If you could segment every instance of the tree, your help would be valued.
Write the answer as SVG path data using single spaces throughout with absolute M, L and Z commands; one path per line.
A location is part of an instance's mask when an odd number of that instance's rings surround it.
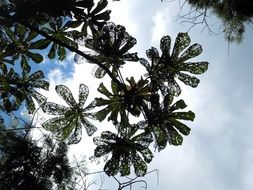
M 24 103 L 30 114 L 36 114 L 36 105 L 46 113 L 56 116 L 42 123 L 43 128 L 52 132 L 54 138 L 69 144 L 74 144 L 79 142 L 83 136 L 81 133 L 83 126 L 89 136 L 93 135 L 97 129 L 89 119 L 95 119 L 101 121 L 107 119 L 112 122 L 117 132 L 105 131 L 98 137 L 94 137 L 94 142 L 97 146 L 94 152 L 94 158 L 98 159 L 105 156 L 109 155 L 104 167 L 104 172 L 109 176 L 114 176 L 120 173 L 123 177 L 131 174 L 131 166 L 135 167 L 134 172 L 137 177 L 144 176 L 148 170 L 147 164 L 151 162 L 154 156 L 150 148 L 150 144 L 154 143 L 158 151 L 164 150 L 168 144 L 177 146 L 183 143 L 183 135 L 190 134 L 190 129 L 182 120 L 194 121 L 195 115 L 192 111 L 183 111 L 187 106 L 183 100 L 174 101 L 174 98 L 180 96 L 181 92 L 178 80 L 194 88 L 198 86 L 200 80 L 195 76 L 205 72 L 208 67 L 208 63 L 204 61 L 200 62 L 189 61 L 203 52 L 200 44 L 192 44 L 188 33 L 178 33 L 173 46 L 169 35 L 163 36 L 160 42 L 161 54 L 156 48 L 152 47 L 146 51 L 147 59 L 138 57 L 138 53 L 132 53 L 131 49 L 136 43 L 136 39 L 129 34 L 124 26 L 110 22 L 110 11 L 106 10 L 107 0 L 101 0 L 96 4 L 91 0 L 83 0 L 79 1 L 73 0 L 65 1 L 43 0 L 4 0 L 0 5 L 1 48 L 0 61 L 0 107 L 3 113 L 10 114 L 19 110 Z M 47 102 L 46 97 L 39 93 L 39 89 L 48 90 L 49 83 L 44 78 L 44 74 L 42 70 L 29 74 L 33 65 L 43 61 L 43 54 L 47 54 L 49 59 L 64 60 L 69 52 L 75 53 L 74 62 L 87 64 L 89 63 L 96 64 L 98 68 L 95 73 L 95 77 L 99 79 L 107 75 L 111 78 L 111 91 L 102 82 L 97 89 L 104 97 L 97 97 L 84 108 L 89 92 L 86 84 L 80 84 L 78 102 L 74 98 L 68 87 L 64 85 L 58 85 L 55 89 L 59 96 L 67 103 L 69 107 L 64 106 L 51 102 Z M 148 72 L 137 80 L 131 76 L 126 79 L 122 79 L 121 68 L 130 61 L 139 62 Z M 139 122 L 133 123 L 130 119 L 130 115 L 139 118 Z M 82 44 L 90 51 L 82 51 L 78 48 Z M 17 67 L 22 69 L 19 75 Z M 90 111 L 102 107 L 99 111 Z M 52 7 L 48 9 L 44 7 Z
M 29 138 L 23 136 L 12 131 L 5 132 L 1 132 L 0 141 L 0 156 L 1 160 L 0 165 L 0 188 L 4 190 L 7 189 L 12 189 L 23 190 L 27 189 L 50 190 L 55 186 L 59 189 L 64 189 L 71 184 L 72 168 L 69 166 L 67 154 L 67 147 L 64 142 L 54 143 L 49 137 L 45 138 L 43 147 L 37 146 L 35 142 Z
M 221 20 L 223 26 L 223 30 L 226 39 L 230 42 L 239 42 L 242 40 L 246 25 L 252 23 L 253 13 L 253 2 L 250 0 L 221 0 L 223 1 L 215 0 L 185 0 L 190 5 L 192 9 L 189 14 L 191 15 L 196 14 L 193 16 L 183 18 L 189 20 L 193 24 L 205 23 L 209 28 L 207 19 L 208 11 L 215 15 Z

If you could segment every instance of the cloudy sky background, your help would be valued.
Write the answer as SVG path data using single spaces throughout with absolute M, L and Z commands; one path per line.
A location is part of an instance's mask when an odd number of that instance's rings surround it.
M 182 146 L 175 147 L 169 146 L 161 152 L 155 152 L 155 156 L 148 170 L 159 169 L 159 182 L 155 173 L 149 174 L 146 178 L 149 190 L 231 190 L 253 190 L 253 184 L 253 125 L 252 109 L 253 105 L 252 97 L 253 93 L 252 79 L 253 63 L 253 47 L 252 28 L 247 28 L 243 42 L 239 45 L 233 44 L 228 45 L 222 35 L 209 35 L 207 30 L 201 32 L 202 26 L 198 26 L 188 31 L 193 43 L 201 43 L 204 52 L 194 60 L 199 61 L 206 61 L 210 63 L 208 71 L 200 77 L 201 81 L 197 89 L 182 86 L 183 92 L 181 97 L 188 104 L 187 109 L 195 112 L 196 120 L 188 125 L 192 128 L 191 134 L 185 138 Z M 112 20 L 117 24 L 125 25 L 128 32 L 137 39 L 138 43 L 132 51 L 138 51 L 140 57 L 145 57 L 145 50 L 153 46 L 159 48 L 160 38 L 165 35 L 170 35 L 173 42 L 178 32 L 186 32 L 191 25 L 182 25 L 178 19 L 179 5 L 178 1 L 162 3 L 158 0 L 123 0 L 110 4 Z M 48 78 L 51 83 L 51 92 L 47 93 L 50 101 L 62 103 L 54 91 L 55 84 L 66 84 L 76 96 L 80 82 L 90 86 L 90 95 L 86 103 L 91 102 L 96 95 L 96 89 L 99 83 L 103 82 L 108 84 L 108 77 L 98 81 L 91 74 L 94 70 L 94 66 L 86 64 L 81 65 L 73 64 L 73 55 L 69 55 L 67 62 L 59 63 L 53 68 L 48 69 Z M 88 138 L 85 133 L 83 139 L 80 144 L 71 146 L 70 155 L 80 158 L 84 155 L 88 158 L 93 152 L 92 138 Z M 123 73 L 124 77 L 136 76 L 138 80 L 145 70 L 137 63 L 129 63 L 124 68 Z M 105 177 L 104 189 L 116 189 L 117 183 Z M 99 171 L 102 166 L 88 163 L 90 172 Z M 100 131 L 109 129 L 107 122 L 102 123 L 96 123 Z M 219 22 L 214 18 L 210 18 L 210 23 L 215 24 L 214 28 L 218 28 Z M 142 189 L 141 184 L 134 186 L 136 190 Z M 92 185 L 90 189 L 98 189 L 99 186 Z M 45 62 L 45 69 L 51 63 Z M 100 176 L 96 175 L 97 179 L 98 185 Z

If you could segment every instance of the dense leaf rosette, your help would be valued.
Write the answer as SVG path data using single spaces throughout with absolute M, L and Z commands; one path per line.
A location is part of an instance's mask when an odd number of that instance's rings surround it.
M 59 19 L 55 19 L 50 21 L 49 24 L 49 26 L 45 27 L 42 28 L 43 31 L 47 33 L 47 34 L 64 43 L 73 47 L 74 48 L 78 49 L 78 46 L 76 42 L 72 39 L 73 37 L 73 31 L 69 31 L 71 20 L 70 22 L 64 23 L 62 19 L 60 17 Z M 58 54 L 59 60 L 64 60 L 66 57 L 66 48 L 63 46 L 57 43 L 52 43 L 52 44 L 49 51 L 48 56 L 50 59 L 54 59 Z M 39 44 L 35 44 L 33 47 L 38 49 L 47 47 L 48 46 L 51 44 L 51 41 L 47 39 L 41 39 Z
M 142 58 L 140 59 L 140 63 L 146 67 L 149 76 L 153 85 L 154 89 L 159 90 L 163 93 L 163 95 L 169 94 L 179 96 L 181 92 L 181 90 L 178 84 L 175 79 L 175 77 L 187 85 L 194 87 L 198 87 L 199 79 L 194 76 L 189 75 L 188 73 L 194 74 L 198 75 L 204 73 L 208 68 L 208 62 L 186 62 L 186 61 L 199 55 L 202 51 L 202 47 L 198 44 L 194 44 L 190 46 L 190 38 L 187 33 L 179 33 L 176 39 L 172 52 L 170 52 L 171 46 L 171 40 L 170 36 L 165 36 L 161 39 L 160 44 L 160 48 L 162 53 L 160 57 L 158 50 L 153 47 L 146 52 L 147 56 L 151 62 L 151 64 L 146 60 Z
M 137 135 L 135 135 L 138 128 L 134 125 L 129 126 L 123 130 L 119 130 L 119 136 L 109 131 L 103 131 L 100 137 L 95 137 L 93 141 L 97 146 L 94 152 L 94 157 L 97 158 L 111 154 L 111 158 L 107 161 L 104 167 L 105 173 L 110 176 L 113 176 L 120 172 L 121 176 L 126 176 L 130 174 L 130 168 L 133 164 L 136 176 L 144 176 L 147 171 L 147 164 L 145 163 L 150 163 L 153 157 L 153 155 L 149 148 L 149 144 L 153 141 L 152 135 L 144 132 Z
M 113 23 L 107 23 L 102 29 L 95 34 L 94 33 L 92 39 L 87 39 L 85 43 L 86 47 L 94 51 L 97 54 L 92 53 L 91 56 L 96 59 L 107 67 L 108 69 L 112 67 L 112 71 L 117 77 L 118 75 L 117 70 L 127 61 L 138 61 L 137 53 L 131 53 L 127 52 L 136 44 L 136 39 L 129 35 L 126 31 L 125 27 L 120 25 L 116 25 Z M 100 78 L 105 77 L 106 71 L 99 67 L 95 73 L 96 78 Z
M 75 23 L 75 25 L 80 26 L 81 26 L 81 31 L 82 32 L 78 33 L 79 37 L 86 37 L 88 33 L 88 28 L 91 30 L 92 34 L 93 34 L 102 28 L 110 18 L 110 15 L 111 11 L 109 10 L 104 10 L 108 4 L 108 1 L 106 0 L 100 0 L 95 7 L 93 2 L 92 5 L 81 14 L 76 14 L 75 17 L 77 20 L 72 23 Z
M 183 138 L 181 134 L 186 135 L 190 134 L 190 128 L 179 120 L 188 120 L 193 121 L 196 115 L 192 111 L 184 112 L 178 111 L 187 107 L 187 106 L 183 100 L 180 100 L 172 104 L 173 99 L 172 96 L 166 96 L 162 104 L 159 104 L 159 100 L 152 100 L 153 105 L 146 109 L 145 108 L 145 113 L 146 121 L 142 121 L 137 124 L 140 128 L 144 128 L 147 133 L 152 133 L 155 139 L 156 146 L 157 146 L 159 151 L 165 148 L 168 142 L 173 145 L 181 145 L 183 141 Z M 153 99 L 158 99 L 159 97 L 157 96 Z
M 97 90 L 108 98 L 109 99 L 97 98 L 96 99 L 96 106 L 106 106 L 105 108 L 97 112 L 96 115 L 99 120 L 100 121 L 104 120 L 107 115 L 110 114 L 108 120 L 112 120 L 114 123 L 118 123 L 118 115 L 120 114 L 121 118 L 121 122 L 125 123 L 125 122 L 127 118 L 126 111 L 130 112 L 133 116 L 139 116 L 141 112 L 141 108 L 142 106 L 149 97 L 150 95 L 150 91 L 148 83 L 148 81 L 146 80 L 141 79 L 136 83 L 133 77 L 132 77 L 128 80 L 129 85 L 125 85 L 125 89 L 123 90 L 119 89 L 117 85 L 117 84 L 112 81 L 111 85 L 112 91 L 112 93 L 107 90 L 105 86 L 104 86 L 102 82 Z
M 43 56 L 38 53 L 32 52 L 33 49 L 32 44 L 35 43 L 35 38 L 36 38 L 38 34 L 36 32 L 30 31 L 24 26 L 19 24 L 16 24 L 16 25 L 10 28 L 6 27 L 4 27 L 3 35 L 5 36 L 5 39 L 1 40 L 1 45 L 6 48 L 0 54 L 0 60 L 1 60 L 6 63 L 13 63 L 20 58 L 25 61 L 30 60 L 34 61 L 35 63 L 39 63 L 43 61 Z M 12 62 L 8 61 L 9 59 L 6 58 L 11 57 Z M 5 42 L 4 44 L 2 43 Z
M 54 134 L 57 139 L 62 140 L 67 139 L 69 144 L 76 144 L 81 140 L 82 136 L 82 127 L 85 127 L 87 133 L 90 137 L 98 129 L 94 125 L 89 122 L 86 118 L 95 119 L 94 114 L 87 112 L 94 107 L 94 102 L 84 108 L 83 108 L 89 93 L 88 88 L 85 84 L 80 84 L 79 89 L 79 103 L 76 102 L 71 92 L 67 86 L 61 85 L 56 86 L 56 91 L 61 98 L 67 103 L 69 107 L 50 102 L 47 102 L 43 107 L 43 111 L 49 114 L 53 115 L 57 115 L 57 117 L 52 118 L 44 122 L 42 125 L 45 129 L 50 131 Z
M 15 72 L 12 67 L 8 72 L 7 68 L 3 69 L 0 73 L 0 97 L 3 101 L 3 105 L 7 112 L 9 112 L 18 109 L 22 102 L 25 102 L 25 105 L 29 113 L 33 113 L 35 110 L 35 104 L 33 98 L 41 105 L 47 100 L 43 95 L 36 91 L 36 88 L 40 89 L 49 90 L 49 83 L 44 80 L 44 75 L 42 71 L 37 71 L 31 74 L 30 74 L 30 67 L 26 61 L 22 60 L 21 63 L 22 69 L 22 73 L 21 75 Z

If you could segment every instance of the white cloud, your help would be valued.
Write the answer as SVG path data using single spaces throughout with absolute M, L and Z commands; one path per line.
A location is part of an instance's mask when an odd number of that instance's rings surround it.
M 152 29 L 151 28 L 152 33 L 151 42 L 157 44 L 157 42 L 159 42 L 162 36 L 167 35 L 169 34 L 169 30 L 172 30 L 172 28 L 170 28 L 172 25 L 172 15 L 168 8 L 165 8 L 165 9 L 161 11 L 159 9 L 153 17 L 152 20 L 154 25 Z

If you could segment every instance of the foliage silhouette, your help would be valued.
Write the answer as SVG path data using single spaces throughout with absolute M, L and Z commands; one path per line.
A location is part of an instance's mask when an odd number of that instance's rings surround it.
M 56 86 L 56 91 L 61 98 L 69 105 L 69 108 L 52 102 L 48 102 L 43 105 L 43 112 L 54 115 L 58 115 L 58 117 L 51 118 L 42 124 L 45 129 L 53 132 L 58 140 L 64 140 L 68 138 L 68 144 L 76 144 L 81 140 L 82 136 L 82 127 L 85 127 L 87 134 L 90 136 L 98 129 L 85 118 L 87 117 L 93 119 L 95 118 L 94 114 L 85 112 L 95 107 L 93 101 L 91 104 L 84 108 L 83 107 L 88 95 L 88 87 L 83 84 L 80 84 L 79 91 L 79 104 L 74 100 L 73 96 L 67 86 L 61 85 Z
M 1 48 L 0 59 L 0 111 L 10 114 L 20 109 L 25 101 L 29 113 L 35 113 L 36 105 L 33 101 L 34 98 L 45 113 L 56 116 L 45 121 L 41 126 L 52 133 L 54 138 L 69 144 L 76 144 L 82 139 L 82 126 L 90 137 L 98 130 L 87 118 L 103 121 L 107 116 L 109 123 L 111 120 L 116 132 L 103 131 L 100 136 L 94 138 L 95 148 L 93 158 L 97 159 L 109 156 L 104 167 L 105 173 L 110 176 L 115 176 L 119 173 L 123 176 L 129 176 L 133 165 L 136 177 L 145 176 L 148 170 L 147 163 L 151 162 L 154 157 L 150 147 L 153 143 L 161 152 L 168 144 L 173 145 L 181 145 L 183 141 L 182 135 L 190 134 L 190 129 L 182 120 L 194 120 L 195 114 L 191 111 L 178 111 L 187 107 L 183 100 L 174 101 L 174 97 L 180 96 L 181 90 L 177 79 L 192 87 L 197 87 L 199 80 L 195 76 L 191 76 L 187 73 L 198 75 L 204 73 L 208 67 L 208 63 L 203 61 L 199 62 L 188 61 L 202 53 L 201 45 L 197 44 L 190 45 L 190 38 L 187 33 L 179 33 L 171 50 L 171 39 L 169 35 L 162 37 L 160 44 L 161 56 L 157 49 L 152 47 L 145 52 L 149 61 L 144 58 L 139 58 L 137 53 L 130 53 L 131 48 L 136 44 L 137 40 L 127 33 L 125 27 L 110 22 L 110 11 L 106 10 L 107 0 L 101 0 L 96 4 L 91 0 L 72 0 L 66 1 L 44 0 L 30 1 L 6 0 L 1 2 L 0 7 Z M 85 84 L 80 84 L 77 103 L 68 87 L 64 85 L 57 85 L 55 89 L 59 96 L 67 103 L 69 107 L 50 102 L 42 95 L 40 89 L 48 90 L 49 82 L 45 80 L 43 71 L 37 71 L 33 74 L 29 74 L 34 63 L 40 63 L 45 60 L 42 54 L 47 56 L 51 59 L 63 61 L 70 52 L 75 53 L 74 61 L 77 63 L 94 64 L 98 67 L 94 75 L 99 79 L 107 74 L 111 80 L 111 93 L 102 82 L 96 90 L 107 97 L 105 98 L 96 97 L 88 106 L 84 107 L 89 93 L 88 88 Z M 132 76 L 124 80 L 122 76 L 122 68 L 130 61 L 138 62 L 149 72 L 136 81 Z M 139 122 L 135 123 L 131 122 L 131 116 L 138 118 Z M 3 129 L 8 130 L 4 125 L 4 118 L 0 116 Z M 85 52 L 80 50 L 79 46 L 86 46 Z M 39 159 L 41 150 L 38 148 L 36 155 Z M 20 62 L 21 75 L 16 67 Z M 44 171 L 40 170 L 38 175 L 42 175 Z M 10 136 L 9 141 L 16 142 Z M 91 108 L 97 112 L 90 113 Z M 55 179 L 57 183 L 62 179 Z M 2 132 L 0 138 L 4 137 Z
M 64 142 L 60 142 L 56 144 L 48 137 L 44 140 L 44 147 L 40 147 L 35 144 L 37 143 L 31 140 L 31 139 L 19 134 L 12 132 L 1 132 L 0 141 L 0 156 L 1 160 L 0 165 L 0 188 L 4 190 L 7 189 L 23 190 L 28 189 L 49 190 L 56 186 L 60 189 L 70 183 L 72 174 L 72 170 L 68 162 L 67 151 L 67 147 Z
M 188 17 L 184 17 L 184 19 L 189 20 L 193 24 L 205 24 L 209 29 L 209 25 L 207 20 L 207 16 L 209 12 L 217 16 L 221 20 L 224 34 L 225 34 L 225 39 L 231 42 L 239 42 L 242 40 L 245 30 L 245 26 L 252 23 L 253 13 L 253 2 L 250 0 L 221 0 L 223 1 L 215 0 L 210 1 L 208 0 L 185 0 L 190 5 L 192 10 L 190 11 L 192 16 Z M 194 17 L 191 13 L 195 13 Z

